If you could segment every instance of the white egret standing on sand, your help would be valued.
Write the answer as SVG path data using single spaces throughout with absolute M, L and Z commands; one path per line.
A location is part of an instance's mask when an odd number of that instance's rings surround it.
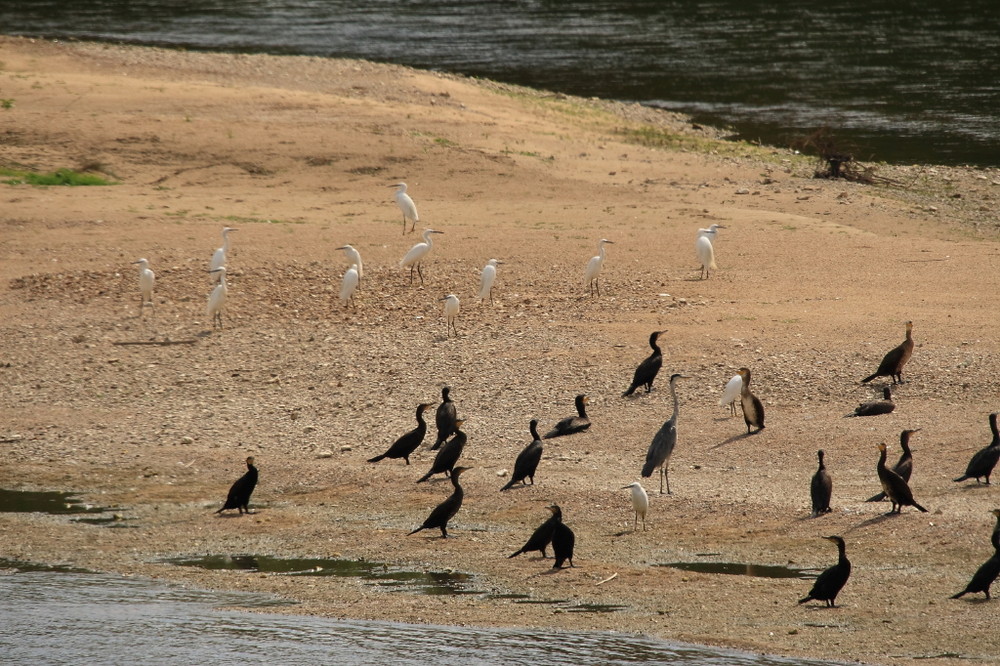
M 419 216 L 415 204 L 412 199 L 407 193 L 407 184 L 403 182 L 397 183 L 399 184 L 388 186 L 397 188 L 394 196 L 395 200 L 403 215 L 403 232 L 405 236 L 406 230 L 405 226 L 408 219 L 412 221 L 411 232 L 415 229 L 415 225 L 419 220 Z
M 349 266 L 352 265 L 356 266 L 359 280 L 363 278 L 363 263 L 360 253 L 349 244 L 336 248 L 336 250 L 344 250 L 347 260 Z
M 654 436 L 647 453 L 646 460 L 641 472 L 643 478 L 649 478 L 655 469 L 660 468 L 660 494 L 663 494 L 664 479 L 666 481 L 667 493 L 670 494 L 668 469 L 669 461 L 676 443 L 676 428 L 678 413 L 678 400 L 675 386 L 678 379 L 688 378 L 680 374 L 673 374 L 670 379 L 669 385 L 673 404 L 673 414 L 663 425 Z
M 711 240 L 706 236 L 699 235 L 696 240 L 695 247 L 701 267 L 701 279 L 705 279 L 709 277 L 709 269 L 717 269 L 714 256 L 714 249 Z
M 723 225 L 713 224 L 708 228 L 699 228 L 698 233 L 699 237 L 703 236 L 708 238 L 714 243 L 716 242 L 718 234 L 718 229 L 723 229 L 728 228 Z
M 481 302 L 488 296 L 492 305 L 493 302 L 492 295 L 492 287 L 497 274 L 497 265 L 503 263 L 499 260 L 491 258 L 481 272 L 481 286 L 478 294 L 478 298 Z
M 227 254 L 229 250 L 229 241 L 228 234 L 232 231 L 239 230 L 235 228 L 224 227 L 222 231 L 223 245 L 214 252 L 210 265 L 209 273 L 213 273 L 217 269 L 225 266 L 227 262 Z M 217 283 L 222 275 L 217 273 L 213 276 Z
M 636 531 L 638 522 L 641 516 L 644 531 L 646 531 L 646 516 L 649 505 L 649 501 L 647 493 L 639 482 L 635 481 L 621 489 L 631 489 L 631 500 L 635 513 L 635 517 L 633 527 L 633 532 Z
M 446 333 L 450 336 L 451 331 L 454 330 L 456 337 L 458 334 L 457 329 L 455 325 L 455 321 L 460 309 L 460 302 L 458 297 L 454 294 L 450 294 L 440 300 L 444 302 L 444 314 L 446 321 Z
M 410 267 L 410 285 L 412 282 L 413 270 L 416 269 L 423 285 L 423 280 L 421 268 L 422 261 L 431 250 L 433 245 L 431 234 L 442 234 L 445 232 L 427 229 L 422 234 L 423 242 L 415 244 L 406 254 L 399 264 L 403 268 Z
M 227 299 L 226 271 L 225 267 L 219 267 L 209 272 L 218 275 L 218 283 L 214 288 L 209 297 L 207 308 L 207 315 L 212 318 L 213 330 L 217 322 L 219 328 L 223 329 L 222 315 Z
M 147 301 L 152 309 L 154 307 L 153 298 L 153 292 L 155 280 L 155 274 L 149 267 L 149 261 L 145 258 L 141 258 L 132 264 L 139 264 L 139 286 L 141 294 L 140 309 L 139 317 L 143 316 L 142 315 Z M 153 310 L 154 315 L 156 310 Z
M 597 295 L 600 296 L 599 281 L 599 275 L 602 269 L 605 256 L 604 244 L 614 244 L 614 242 L 606 239 L 601 239 L 598 244 L 598 254 L 589 260 L 585 273 L 584 280 L 584 284 L 590 286 L 591 294 L 593 296 L 596 284 Z
M 719 406 L 730 406 L 731 416 L 736 416 L 736 401 L 740 399 L 742 390 L 742 377 L 738 374 L 732 377 L 727 383 L 724 389 L 722 396 L 719 401 Z
M 344 274 L 340 291 L 340 299 L 345 308 L 350 304 L 356 308 L 354 301 L 354 293 L 358 286 L 359 280 L 359 273 L 357 264 L 353 264 Z

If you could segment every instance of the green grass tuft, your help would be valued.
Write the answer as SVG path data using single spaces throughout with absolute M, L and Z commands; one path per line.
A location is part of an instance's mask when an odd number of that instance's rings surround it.
M 0 183 L 11 185 L 20 185 L 25 184 L 42 187 L 49 186 L 105 186 L 115 184 L 100 176 L 79 172 L 69 169 L 62 169 L 49 173 L 40 173 L 4 168 L 0 168 Z

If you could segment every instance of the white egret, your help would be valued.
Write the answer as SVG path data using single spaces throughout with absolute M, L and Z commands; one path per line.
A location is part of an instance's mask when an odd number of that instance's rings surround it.
M 671 494 L 669 483 L 669 475 L 668 471 L 669 461 L 676 444 L 678 409 L 678 400 L 676 392 L 676 383 L 678 379 L 684 379 L 688 377 L 680 374 L 675 374 L 670 377 L 669 385 L 673 402 L 673 414 L 660 428 L 654 436 L 648 449 L 645 462 L 641 472 L 642 478 L 649 478 L 658 467 L 660 472 L 660 494 L 663 494 L 664 481 L 666 481 L 667 493 Z
M 481 283 L 478 298 L 481 302 L 488 296 L 492 304 L 493 303 L 492 294 L 492 287 L 497 274 L 497 265 L 504 262 L 496 259 L 490 259 L 481 272 Z
M 431 234 L 443 234 L 444 232 L 431 229 L 426 229 L 422 234 L 423 242 L 415 244 L 406 254 L 399 264 L 403 268 L 410 267 L 410 285 L 412 282 L 413 271 L 416 267 L 422 285 L 423 281 L 421 266 L 423 260 L 429 253 L 433 246 Z
M 209 296 L 207 308 L 207 315 L 212 318 L 213 328 L 217 322 L 219 328 L 223 329 L 222 314 L 225 307 L 227 298 L 226 271 L 225 267 L 219 267 L 209 272 L 218 274 L 218 283 Z
M 357 264 L 353 264 L 344 274 L 340 291 L 340 299 L 345 308 L 350 304 L 356 308 L 354 301 L 354 293 L 358 286 L 359 280 L 359 273 Z
M 732 377 L 727 383 L 724 389 L 722 396 L 719 401 L 719 406 L 729 406 L 732 417 L 736 415 L 736 401 L 740 399 L 742 388 L 742 377 L 738 374 Z
M 633 533 L 636 529 L 639 520 L 641 517 L 644 531 L 646 531 L 646 516 L 649 505 L 649 501 L 647 493 L 639 482 L 635 481 L 621 489 L 631 489 L 631 500 L 635 513 L 635 517 L 633 525 Z
M 233 231 L 237 231 L 237 228 L 224 227 L 222 231 L 223 245 L 214 252 L 210 265 L 209 273 L 217 269 L 225 266 L 227 262 L 227 254 L 229 250 L 229 241 L 228 234 Z M 216 274 L 212 277 L 218 282 L 222 274 Z
M 459 299 L 455 294 L 450 294 L 440 300 L 444 302 L 444 314 L 446 321 L 446 332 L 450 337 L 450 332 L 454 330 L 456 337 L 458 334 L 457 329 L 455 325 L 455 321 L 460 310 L 460 304 Z
M 728 228 L 723 225 L 713 224 L 708 228 L 699 228 L 698 233 L 699 237 L 703 236 L 709 238 L 714 243 L 716 242 L 718 235 L 718 229 L 723 229 Z
M 153 292 L 155 280 L 155 274 L 149 267 L 149 261 L 145 258 L 141 258 L 133 263 L 139 265 L 139 286 L 141 294 L 140 309 L 140 317 L 142 316 L 145 304 L 148 302 L 151 308 L 154 308 L 153 297 Z
M 701 279 L 708 279 L 710 269 L 717 269 L 714 254 L 714 249 L 711 240 L 706 236 L 700 236 L 696 240 L 695 247 L 698 258 L 701 265 Z
M 590 286 L 592 297 L 596 286 L 597 295 L 600 296 L 599 283 L 599 275 L 602 269 L 605 256 L 604 244 L 614 244 L 614 242 L 606 239 L 601 239 L 598 244 L 598 254 L 589 260 L 585 273 L 584 280 L 584 284 Z
M 363 278 L 363 262 L 360 253 L 349 244 L 336 248 L 336 250 L 344 250 L 347 259 L 348 265 L 356 265 L 359 281 Z
M 408 219 L 412 221 L 411 232 L 415 230 L 415 225 L 419 220 L 419 216 L 414 202 L 411 197 L 407 194 L 407 184 L 403 182 L 397 183 L 399 184 L 388 186 L 397 188 L 394 196 L 395 200 L 403 215 L 403 232 L 405 236 L 406 230 L 405 226 Z

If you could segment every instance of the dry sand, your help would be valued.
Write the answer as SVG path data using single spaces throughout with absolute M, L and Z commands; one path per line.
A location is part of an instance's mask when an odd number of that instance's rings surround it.
M 292 612 L 413 622 L 619 630 L 771 653 L 892 664 L 955 663 L 999 658 L 998 603 L 948 599 L 989 556 L 996 489 L 952 482 L 974 451 L 988 442 L 987 414 L 1000 408 L 1000 345 L 995 330 L 1000 260 L 996 209 L 1000 171 L 919 166 L 879 169 L 899 186 L 873 187 L 811 179 L 813 163 L 783 150 L 714 141 L 714 134 L 669 114 L 366 62 L 199 53 L 4 38 L 0 40 L 2 166 L 36 169 L 99 168 L 119 183 L 108 188 L 0 186 L 0 408 L 4 489 L 76 490 L 90 502 L 119 508 L 131 529 L 107 529 L 46 515 L 0 514 L 4 557 L 150 576 L 202 586 L 276 593 L 301 602 Z M 553 607 L 473 596 L 426 597 L 368 587 L 360 581 L 201 571 L 161 563 L 165 557 L 210 553 L 359 558 L 423 569 L 475 572 L 483 589 L 628 607 L 614 613 L 569 613 Z M 449 384 L 469 434 L 465 505 L 450 526 L 454 539 L 409 533 L 451 489 L 445 479 L 417 485 L 433 454 L 420 450 L 408 468 L 401 461 L 363 462 L 411 427 L 416 403 L 435 401 Z M 656 564 L 701 561 L 826 568 L 837 556 L 825 534 L 843 534 L 855 571 L 833 609 L 797 604 L 809 581 L 682 572 Z M 674 371 L 693 377 L 680 384 L 679 441 L 670 467 L 673 495 L 659 496 L 652 478 L 649 530 L 633 532 L 626 484 L 636 479 L 652 435 L 671 411 L 666 379 Z M 899 430 L 918 427 L 912 487 L 929 512 L 884 517 L 888 505 L 862 501 L 877 491 L 876 445 L 885 440 L 895 461 Z M 590 395 L 591 432 L 548 442 L 534 487 L 498 493 L 535 417 L 544 429 L 571 411 L 579 392 Z M 903 336 L 904 321 L 913 320 L 916 349 L 890 416 L 843 419 L 858 402 L 878 397 L 884 382 L 858 383 Z M 534 556 L 507 560 L 556 501 L 577 536 L 575 568 L 555 572 Z M 396 264 L 418 235 L 405 235 L 388 185 L 406 180 L 426 226 L 443 230 L 417 287 Z M 741 366 L 749 366 L 767 410 L 767 429 L 753 437 L 717 403 L 723 384 Z M 224 225 L 234 226 L 226 330 L 213 332 L 204 310 L 211 282 L 205 271 Z M 213 514 L 250 453 L 262 470 L 251 516 L 222 518 Z M 655 329 L 664 329 L 665 369 L 651 394 L 620 398 Z M 345 242 L 363 253 L 366 273 L 355 311 L 337 303 Z M 809 519 L 808 485 L 821 447 L 834 479 L 833 513 Z M 718 271 L 699 281 L 693 246 L 697 228 L 724 223 L 717 245 Z M 146 256 L 157 275 L 155 315 L 139 317 L 136 260 Z M 582 286 L 583 268 L 602 236 L 611 239 L 599 299 Z M 493 305 L 476 303 L 477 271 L 491 257 L 503 259 Z M 451 291 L 461 296 L 460 337 L 446 337 L 438 299 Z M 121 345 L 168 339 L 192 344 Z

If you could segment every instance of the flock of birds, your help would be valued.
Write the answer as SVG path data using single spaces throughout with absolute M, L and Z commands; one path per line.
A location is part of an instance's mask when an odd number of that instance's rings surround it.
M 446 539 L 448 522 L 459 512 L 465 497 L 459 477 L 471 467 L 456 466 L 468 441 L 447 386 L 434 416 L 438 434 L 431 450 L 438 451 L 428 472 L 416 481 L 421 483 L 440 473 L 449 478 L 454 489 L 410 535 L 425 529 L 439 529 Z M 534 418 L 529 424 L 531 442 L 518 454 L 510 480 L 500 490 L 533 481 L 543 453 L 543 440 L 583 432 L 592 425 L 586 412 L 587 396 L 582 394 L 575 397 L 576 415 L 561 420 L 541 438 Z M 913 468 L 909 439 L 918 430 L 903 430 L 900 436 L 901 457 L 892 468 L 886 467 L 887 447 L 881 442 L 876 470 L 883 491 L 867 501 L 891 500 L 890 514 L 899 513 L 905 505 L 927 512 L 915 499 L 908 482 Z M 646 479 L 659 470 L 660 494 L 670 494 L 669 461 L 676 445 L 679 404 L 675 384 L 687 376 L 677 373 L 668 379 L 673 411 L 651 440 L 640 476 Z M 552 514 L 510 558 L 525 552 L 540 551 L 544 559 L 547 546 L 552 545 L 556 569 L 572 562 L 575 539 L 572 529 L 562 522 L 562 509 L 554 504 L 548 507 Z M 727 382 L 719 402 L 734 414 L 739 401 L 748 435 L 765 429 L 764 403 L 750 390 L 752 371 L 744 366 Z M 843 537 L 828 536 L 838 546 L 838 562 L 818 576 L 812 590 L 800 603 L 818 599 L 831 606 L 852 572 Z M 226 265 L 230 233 L 238 229 L 226 227 L 222 231 L 223 245 L 214 252 L 208 270 L 215 282 L 205 311 L 216 327 L 223 328 L 222 317 L 227 300 Z M 423 414 L 435 404 L 422 402 L 416 409 L 417 426 L 398 438 L 384 453 L 367 460 L 373 464 L 386 458 L 403 460 L 409 465 L 409 457 L 422 445 L 428 427 Z M 906 322 L 904 342 L 886 353 L 875 372 L 861 381 L 865 383 L 887 376 L 893 385 L 903 382 L 902 372 L 913 352 L 912 322 Z M 958 481 L 988 479 L 1000 458 L 1000 435 L 997 428 L 997 413 L 990 414 L 991 444 L 976 453 Z M 623 397 L 629 397 L 643 387 L 648 394 L 664 362 L 658 340 L 665 331 L 653 331 L 648 340 L 652 353 L 639 364 Z M 825 464 L 824 450 L 817 451 L 818 467 L 810 482 L 812 517 L 831 512 L 832 478 Z M 1000 575 L 1000 510 L 993 511 L 999 520 L 992 537 L 995 553 L 975 574 L 966 589 L 954 596 L 983 591 L 989 600 L 991 583 Z M 243 515 L 259 477 L 252 456 L 246 460 L 248 472 L 233 484 L 221 511 L 236 509 Z M 345 307 L 353 304 L 354 294 L 363 279 L 363 263 L 360 253 L 349 244 L 336 248 L 344 252 L 350 265 L 341 282 L 340 299 Z M 704 280 L 716 269 L 714 243 L 721 225 L 698 230 L 695 247 Z M 422 262 L 433 249 L 433 236 L 444 232 L 428 229 L 422 233 L 423 242 L 415 244 L 402 258 L 400 268 L 409 268 L 412 285 L 414 270 L 423 284 Z M 600 297 L 600 276 L 606 256 L 605 246 L 614 242 L 603 237 L 584 271 L 584 285 Z M 139 266 L 140 317 L 147 305 L 152 309 L 155 276 L 146 257 L 133 262 Z M 403 234 L 409 221 L 412 233 L 420 217 L 405 183 L 397 183 L 394 197 L 403 217 Z M 890 387 L 883 387 L 883 399 L 861 403 L 848 417 L 877 416 L 895 410 Z M 622 488 L 630 491 L 634 514 L 633 531 L 641 519 L 644 531 L 650 499 L 638 480 Z M 441 298 L 447 333 L 458 335 L 456 323 L 461 301 L 454 293 Z M 482 270 L 478 299 L 491 299 L 499 261 L 491 258 Z

